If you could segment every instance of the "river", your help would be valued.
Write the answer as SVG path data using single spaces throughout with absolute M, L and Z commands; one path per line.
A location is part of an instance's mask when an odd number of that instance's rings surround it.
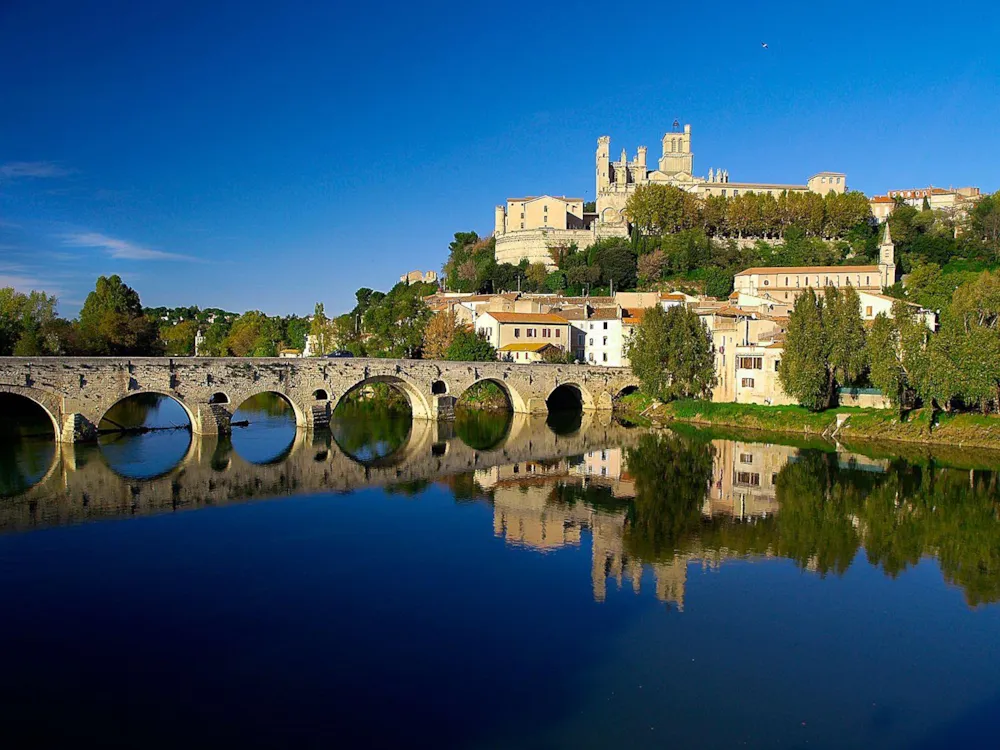
M 7 646 L 0 675 L 0 720 L 7 736 L 31 738 L 22 744 L 64 746 L 90 740 L 103 746 L 582 748 L 872 747 L 887 748 L 996 747 L 1000 730 L 1000 502 L 995 456 L 956 450 L 937 454 L 745 434 L 633 428 L 587 414 L 540 419 L 464 412 L 455 423 L 412 422 L 406 412 L 361 402 L 335 414 L 329 431 L 297 432 L 290 409 L 277 397 L 263 395 L 241 406 L 232 438 L 199 438 L 186 429 L 103 435 L 96 445 L 58 446 L 45 436 L 47 425 L 22 404 L 3 400 L 5 434 L 0 439 L 0 641 Z M 167 398 L 136 396 L 107 415 L 120 426 L 185 426 L 184 411 Z

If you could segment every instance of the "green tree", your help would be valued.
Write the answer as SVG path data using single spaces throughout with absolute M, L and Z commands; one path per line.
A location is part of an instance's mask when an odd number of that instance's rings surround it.
M 462 328 L 456 331 L 447 352 L 446 359 L 452 361 L 495 361 L 497 357 L 497 351 L 486 338 L 468 329 Z
M 122 281 L 118 275 L 98 277 L 94 291 L 87 296 L 79 316 L 79 326 L 84 345 L 90 353 L 101 355 L 155 355 L 162 352 L 157 323 L 144 314 L 139 295 Z
M 55 311 L 57 301 L 55 297 L 38 291 L 32 291 L 26 294 L 18 292 L 12 287 L 0 288 L 0 357 L 14 354 L 18 356 L 33 356 L 59 353 L 60 346 L 58 339 L 52 339 L 53 322 L 57 319 Z
M 332 350 L 333 337 L 333 333 L 331 324 L 325 313 L 324 303 L 316 303 L 313 316 L 310 323 L 309 334 L 315 343 L 315 355 L 323 355 Z
M 881 312 L 875 319 L 868 334 L 864 352 L 869 372 L 870 382 L 884 394 L 898 410 L 903 407 L 908 386 L 902 362 L 902 355 L 899 334 L 895 321 Z
M 619 238 L 613 238 L 600 241 L 591 247 L 588 252 L 593 260 L 590 265 L 599 269 L 601 284 L 609 286 L 613 284 L 615 290 L 623 291 L 629 289 L 634 289 L 637 281 L 637 259 L 627 242 Z
M 789 318 L 782 359 L 779 368 L 779 380 L 785 392 L 798 400 L 800 404 L 812 410 L 824 409 L 831 401 L 831 387 L 827 359 L 828 345 L 824 328 L 822 304 L 812 289 L 808 288 L 796 300 Z
M 728 298 L 733 289 L 734 275 L 720 268 L 714 267 L 709 267 L 705 273 L 705 294 L 720 299 Z
M 168 324 L 160 328 L 160 334 L 164 347 L 164 353 L 170 356 L 194 356 L 195 340 L 198 329 L 198 323 L 192 319 L 172 325 Z
M 239 357 L 277 357 L 279 344 L 281 343 L 281 331 L 276 319 L 270 318 L 260 311 L 248 311 L 242 315 L 234 322 L 224 343 L 224 349 L 228 355 Z
M 860 379 L 867 365 L 865 350 L 866 332 L 862 318 L 860 298 L 854 288 L 849 286 L 841 290 L 836 287 L 828 287 L 825 295 L 823 320 L 828 351 L 828 363 L 829 377 L 841 386 L 853 384 Z M 834 389 L 831 382 L 831 396 Z
M 665 310 L 658 306 L 648 309 L 627 345 L 628 355 L 632 369 L 647 394 L 662 401 L 679 398 L 708 396 L 715 383 L 714 360 L 711 335 L 697 314 L 682 304 Z

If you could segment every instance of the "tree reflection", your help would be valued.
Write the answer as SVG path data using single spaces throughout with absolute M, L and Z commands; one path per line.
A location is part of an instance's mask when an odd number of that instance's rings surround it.
M 635 499 L 629 510 L 625 541 L 628 552 L 645 560 L 653 560 L 672 555 L 683 545 L 686 538 L 697 534 L 701 525 L 701 508 L 706 495 L 713 468 L 713 452 L 710 444 L 668 433 L 646 434 L 628 453 L 628 467 L 635 481 Z
M 501 443 L 508 433 L 512 422 L 513 416 L 512 412 L 492 410 L 468 409 L 458 409 L 455 414 L 454 429 L 455 434 L 467 445 L 476 450 L 486 451 L 494 448 Z

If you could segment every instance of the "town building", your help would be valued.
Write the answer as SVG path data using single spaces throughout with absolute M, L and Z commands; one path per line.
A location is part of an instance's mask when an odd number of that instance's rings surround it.
M 549 343 L 515 343 L 504 345 L 498 349 L 498 358 L 502 360 L 521 364 L 545 361 L 547 355 L 565 352 L 563 348 L 557 347 Z
M 531 313 L 499 312 L 493 311 L 480 314 L 475 322 L 475 330 L 496 348 L 499 356 L 504 347 L 514 344 L 549 344 L 567 352 L 570 342 L 570 325 L 566 318 L 549 313 Z
M 584 202 L 582 198 L 571 198 L 563 196 L 542 195 L 508 199 L 505 205 L 496 205 L 495 214 L 496 262 L 516 265 L 526 257 L 530 263 L 543 263 L 552 270 L 556 266 L 550 255 L 550 247 L 575 245 L 581 248 L 591 245 L 597 238 L 593 228 L 597 214 L 584 212 Z
M 884 222 L 899 203 L 922 209 L 926 203 L 931 210 L 943 211 L 957 218 L 964 216 L 971 207 L 982 197 L 979 187 L 946 188 L 946 189 L 930 186 L 926 188 L 891 190 L 885 194 L 872 197 L 869 202 L 874 216 L 880 223 Z
M 809 288 L 820 295 L 828 287 L 853 287 L 858 291 L 878 293 L 895 283 L 896 270 L 894 246 L 887 223 L 883 239 L 879 247 L 880 253 L 878 265 L 810 266 L 788 267 L 753 267 L 740 272 L 734 277 L 734 292 L 773 301 L 794 304 L 795 299 Z

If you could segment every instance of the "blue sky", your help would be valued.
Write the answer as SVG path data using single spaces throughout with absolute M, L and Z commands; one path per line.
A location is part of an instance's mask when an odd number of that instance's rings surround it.
M 818 170 L 845 171 L 850 187 L 870 193 L 929 184 L 1000 188 L 1000 6 L 989 2 L 970 8 L 914 3 L 660 3 L 511 6 L 472 3 L 194 2 L 58 2 L 54 0 L 4 0 L 0 5 L 0 285 L 45 289 L 60 296 L 62 313 L 74 316 L 98 274 L 119 273 L 149 305 L 196 305 L 308 314 L 319 300 L 333 313 L 350 308 L 357 286 L 388 289 L 405 270 L 441 267 L 454 231 L 491 232 L 494 205 L 513 195 L 547 193 L 593 196 L 596 137 L 610 134 L 613 154 L 647 144 L 653 162 L 662 135 L 675 118 L 692 125 L 696 173 L 725 167 L 733 180 L 801 182 Z

